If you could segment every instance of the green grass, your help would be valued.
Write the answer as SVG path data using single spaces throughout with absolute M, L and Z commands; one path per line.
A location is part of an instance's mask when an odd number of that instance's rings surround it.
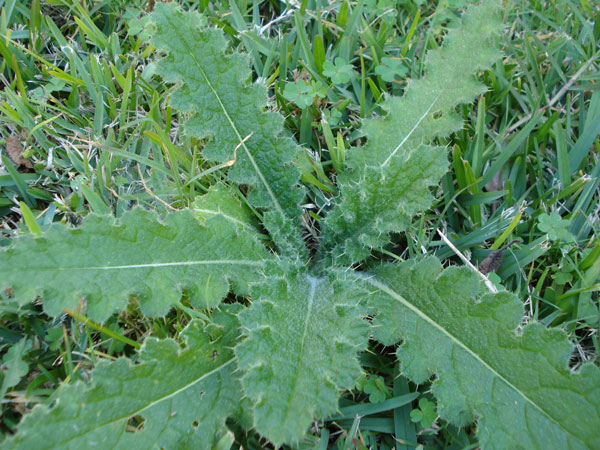
M 438 228 L 476 265 L 507 242 L 519 240 L 504 251 L 502 264 L 491 278 L 517 293 L 525 300 L 528 318 L 563 327 L 577 344 L 573 365 L 598 355 L 598 292 L 600 288 L 600 241 L 599 235 L 600 131 L 600 10 L 593 2 L 551 1 L 508 1 L 504 13 L 503 59 L 482 76 L 489 88 L 474 107 L 463 107 L 464 129 L 443 142 L 450 150 L 450 170 L 442 179 L 434 208 L 417 219 L 407 234 L 381 253 L 381 259 L 402 259 L 425 253 L 434 254 L 452 264 L 462 264 L 456 253 L 443 242 Z M 201 157 L 203 142 L 181 135 L 178 119 L 169 106 L 169 90 L 154 76 L 148 58 L 153 49 L 144 46 L 126 26 L 151 6 L 144 2 L 0 1 L 0 148 L 3 157 L 0 166 L 0 245 L 7 245 L 11 236 L 28 231 L 38 233 L 57 220 L 76 224 L 90 211 L 120 215 L 137 203 L 159 211 L 185 207 L 223 177 L 226 166 L 213 166 Z M 267 80 L 273 106 L 286 116 L 286 126 L 307 151 L 297 163 L 309 192 L 305 207 L 306 238 L 310 241 L 331 198 L 336 195 L 336 170 L 343 165 L 346 152 L 361 143 L 360 119 L 385 114 L 381 107 L 385 94 L 401 94 L 407 79 L 421 75 L 424 51 L 438 46 L 445 31 L 453 26 L 466 0 L 434 2 L 381 0 L 339 1 L 305 0 L 297 7 L 274 1 L 202 1 L 195 3 L 212 25 L 225 29 L 232 48 L 243 48 L 250 55 L 255 76 Z M 12 433 L 22 414 L 37 404 L 51 402 L 57 385 L 83 379 L 99 359 L 131 354 L 146 336 L 176 336 L 191 317 L 204 314 L 184 305 L 160 321 L 148 319 L 132 304 L 126 312 L 100 326 L 73 312 L 60 321 L 49 320 L 37 304 L 25 310 L 1 303 L 0 346 L 3 356 L 2 433 Z M 344 398 L 340 415 L 315 426 L 320 448 L 413 448 L 418 442 L 429 448 L 474 448 L 472 429 L 457 429 L 439 420 L 414 422 L 423 399 L 434 401 L 426 386 L 414 386 L 399 376 L 392 349 L 373 345 L 360 359 L 370 374 Z M 8 156 L 5 146 L 17 135 L 23 157 L 31 162 L 31 170 Z M 233 448 L 264 448 L 258 437 L 237 431 Z

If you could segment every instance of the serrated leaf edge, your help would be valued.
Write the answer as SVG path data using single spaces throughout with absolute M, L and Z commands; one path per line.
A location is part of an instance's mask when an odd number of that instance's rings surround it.
M 512 383 L 500 374 L 476 353 L 459 339 L 418 308 L 411 303 L 402 296 L 387 285 L 376 279 L 376 277 L 356 274 L 365 281 L 388 295 L 405 306 L 429 324 L 441 332 L 480 363 L 500 380 L 516 392 L 527 402 L 566 433 L 572 436 L 578 441 L 585 445 L 573 432 L 567 429 L 559 422 Z
M 235 133 L 239 141 L 238 145 L 243 148 L 253 167 L 268 193 L 276 210 L 282 217 L 286 217 L 286 216 L 278 200 L 266 179 L 263 173 L 260 169 L 250 151 L 247 147 L 245 143 L 249 136 L 242 137 L 221 99 L 220 95 L 214 87 L 206 73 L 185 40 L 186 39 L 181 39 L 181 40 L 188 50 L 188 54 L 192 56 L 195 62 L 197 69 L 204 79 L 217 100 L 232 129 Z M 174 25 L 172 23 L 172 29 L 178 33 L 179 29 Z
M 98 429 L 138 415 L 156 405 L 162 402 L 170 399 L 192 387 L 198 383 L 220 371 L 231 364 L 235 362 L 235 357 L 232 357 L 231 359 L 210 371 L 206 373 L 184 386 L 171 393 L 152 402 L 132 413 L 99 425 L 96 429 Z M 81 436 L 81 434 L 74 436 L 68 440 L 60 443 L 65 444 Z

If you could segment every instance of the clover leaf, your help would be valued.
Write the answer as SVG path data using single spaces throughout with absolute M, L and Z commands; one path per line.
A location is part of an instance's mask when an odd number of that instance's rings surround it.
M 327 96 L 328 89 L 329 88 L 319 81 L 314 81 L 314 80 L 310 82 L 311 88 L 312 95 L 318 97 L 323 98 Z
M 412 422 L 416 423 L 420 422 L 424 429 L 431 428 L 438 415 L 437 414 L 435 404 L 426 398 L 421 398 L 419 401 L 419 409 L 415 409 L 411 411 L 410 416 Z
M 385 400 L 391 395 L 385 383 L 384 379 L 380 376 L 370 376 L 364 385 L 362 389 L 364 393 L 369 394 L 369 401 L 372 403 L 377 403 L 381 402 Z
M 284 98 L 295 103 L 299 108 L 303 109 L 311 105 L 314 101 L 314 97 L 311 86 L 304 80 L 299 80 L 295 83 L 286 83 L 283 94 Z
M 373 16 L 375 16 L 382 19 L 382 21 L 390 25 L 394 24 L 396 20 L 397 16 L 397 9 L 394 0 L 365 0 L 365 10 L 371 12 Z
M 393 82 L 396 76 L 403 77 L 407 74 L 408 70 L 403 64 L 401 59 L 397 58 L 387 57 L 382 57 L 382 65 L 377 66 L 375 69 L 376 74 L 380 76 L 384 81 L 389 82 Z
M 343 84 L 349 82 L 353 74 L 353 66 L 347 63 L 344 59 L 340 57 L 336 57 L 334 63 L 330 61 L 325 61 L 323 65 L 323 75 L 324 75 L 331 79 L 334 84 Z
M 540 215 L 539 220 L 538 227 L 542 232 L 547 233 L 548 237 L 551 241 L 555 241 L 560 240 L 574 242 L 575 238 L 568 230 L 569 221 L 561 218 L 558 212 L 554 211 L 549 215 L 544 213 Z
M 299 108 L 304 109 L 313 104 L 314 98 L 319 97 L 324 98 L 327 94 L 327 87 L 318 81 L 311 81 L 310 85 L 306 80 L 299 80 L 295 83 L 286 83 L 283 94 L 284 98 L 295 103 Z
M 342 114 L 338 109 L 334 108 L 330 109 L 332 110 L 327 109 L 323 109 L 321 112 L 323 117 L 328 123 L 331 126 L 336 126 L 339 124 L 341 117 L 342 119 Z

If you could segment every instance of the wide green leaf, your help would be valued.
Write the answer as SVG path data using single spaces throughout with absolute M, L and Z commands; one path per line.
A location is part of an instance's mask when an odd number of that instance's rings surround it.
M 300 172 L 292 163 L 302 149 L 288 137 L 283 136 L 283 118 L 280 114 L 266 111 L 267 95 L 265 86 L 259 83 L 250 83 L 249 59 L 247 55 L 235 52 L 226 54 L 226 43 L 221 30 L 207 28 L 203 16 L 193 12 L 184 13 L 173 3 L 157 3 L 155 12 L 145 19 L 151 32 L 150 42 L 167 55 L 156 63 L 156 71 L 166 82 L 178 84 L 171 98 L 171 105 L 186 115 L 184 130 L 187 135 L 199 138 L 211 138 L 202 152 L 206 158 L 219 163 L 232 162 L 227 175 L 230 181 L 252 186 L 249 199 L 254 206 L 267 209 L 265 222 L 281 249 L 295 253 L 304 247 L 297 228 L 289 223 L 297 225 L 302 211 L 299 205 L 304 195 L 299 185 Z M 282 229 L 285 234 L 279 239 Z
M 193 305 L 200 308 L 211 308 L 217 306 L 230 289 L 229 280 L 233 282 L 234 289 L 241 294 L 247 293 L 247 285 L 262 270 L 265 260 L 271 257 L 252 232 L 246 231 L 219 215 L 209 219 L 202 225 L 190 210 L 169 213 L 161 221 L 156 213 L 138 208 L 124 214 L 119 220 L 106 216 L 88 215 L 79 228 L 68 228 L 59 224 L 52 225 L 42 237 L 24 236 L 14 239 L 10 248 L 0 251 L 0 289 L 23 304 L 41 297 L 45 311 L 52 316 L 60 316 L 65 308 L 75 309 L 85 306 L 89 317 L 104 321 L 112 312 L 124 310 L 131 295 L 140 298 L 142 312 L 152 316 L 163 315 L 179 301 L 184 290 L 188 292 Z
M 315 416 L 323 417 L 336 412 L 340 390 L 352 388 L 362 371 L 355 353 L 366 348 L 369 326 L 362 319 L 362 309 L 351 283 L 332 276 L 319 278 L 302 271 L 291 269 L 277 277 L 272 275 L 255 288 L 253 304 L 239 315 L 244 340 L 235 348 L 239 366 L 243 373 L 242 382 L 245 393 L 254 404 L 254 425 L 257 430 L 275 444 L 296 443 L 303 437 Z
M 368 256 L 371 248 L 380 248 L 389 242 L 388 233 L 406 231 L 412 216 L 427 209 L 433 198 L 429 191 L 430 187 L 437 184 L 447 166 L 446 153 L 443 148 L 422 145 L 461 129 L 463 119 L 454 111 L 458 104 L 472 102 L 475 97 L 485 92 L 486 87 L 475 78 L 478 72 L 489 67 L 500 56 L 493 42 L 501 27 L 499 12 L 500 1 L 486 0 L 481 4 L 470 8 L 464 15 L 461 25 L 448 33 L 441 47 L 427 54 L 423 78 L 409 81 L 403 97 L 391 97 L 384 102 L 383 107 L 388 112 L 386 117 L 366 120 L 362 128 L 368 140 L 364 147 L 351 149 L 348 154 L 348 169 L 337 177 L 342 199 L 330 212 L 324 222 L 323 246 L 341 263 L 355 263 Z
M 335 229 L 335 240 L 337 247 L 332 250 L 331 256 L 337 259 L 339 263 L 349 263 L 358 261 L 369 255 L 371 248 L 380 248 L 389 242 L 388 233 L 406 230 L 409 226 L 414 215 L 427 209 L 434 200 L 429 188 L 436 186 L 447 169 L 446 148 L 421 145 L 414 149 L 406 151 L 391 160 L 386 172 L 365 168 L 361 183 L 351 183 L 348 177 L 341 176 L 342 202 L 327 215 L 324 239 L 326 245 L 332 242 L 327 240 L 329 235 L 327 230 Z
M 366 282 L 377 289 L 370 303 L 377 313 L 373 323 L 374 337 L 387 346 L 403 341 L 397 352 L 404 374 L 418 384 L 436 376 L 432 389 L 438 400 L 438 411 L 443 418 L 462 427 L 476 419 L 479 441 L 484 448 L 549 448 L 575 449 L 600 448 L 600 370 L 590 362 L 574 371 L 568 366 L 573 347 L 562 330 L 547 328 L 535 322 L 520 327 L 523 316 L 523 304 L 513 295 L 506 292 L 495 294 L 481 293 L 482 286 L 478 277 L 467 269 L 454 267 L 443 270 L 437 259 L 429 258 L 416 263 L 386 264 L 373 271 Z
M 92 372 L 89 383 L 79 382 L 61 387 L 57 392 L 53 406 L 37 406 L 22 422 L 16 434 L 3 443 L 2 448 L 35 449 L 61 448 L 66 449 L 96 448 L 103 449 L 182 448 L 211 449 L 219 436 L 226 432 L 225 419 L 237 413 L 241 388 L 235 374 L 236 365 L 232 349 L 238 337 L 235 314 L 239 304 L 225 312 L 215 314 L 213 322 L 205 327 L 197 320 L 191 322 L 180 335 L 186 348 L 181 348 L 173 339 L 147 338 L 140 352 L 140 361 L 136 364 L 124 357 L 112 362 L 101 361 Z

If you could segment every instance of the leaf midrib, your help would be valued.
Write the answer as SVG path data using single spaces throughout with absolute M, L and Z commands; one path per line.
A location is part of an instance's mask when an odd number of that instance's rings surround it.
M 73 436 L 66 440 L 61 441 L 61 446 L 75 439 L 102 428 L 130 418 L 136 416 L 156 405 L 162 402 L 170 399 L 183 392 L 209 377 L 219 372 L 231 364 L 235 362 L 235 357 L 232 358 L 210 371 L 203 374 L 182 387 L 149 403 L 145 406 L 135 411 L 99 425 L 91 429 L 86 430 Z
M 193 207 L 194 211 L 212 215 L 213 216 L 220 216 L 231 222 L 244 228 L 251 231 L 255 232 L 257 231 L 253 226 L 225 213 L 219 209 L 220 210 L 213 210 L 202 208 Z
M 437 95 L 429 106 L 418 119 L 409 132 L 395 148 L 381 165 L 380 168 L 381 169 L 388 165 L 391 160 L 404 145 L 412 135 L 419 127 L 423 121 L 435 105 L 442 94 L 446 89 L 445 87 L 442 87 Z
M 198 260 L 196 261 L 181 261 L 158 263 L 132 264 L 113 266 L 71 266 L 71 267 L 63 265 L 57 266 L 31 267 L 28 266 L 27 270 L 32 271 L 62 271 L 85 270 L 117 270 L 128 269 L 151 268 L 203 265 L 232 265 L 255 266 L 263 266 L 265 261 L 259 260 Z M 18 272 L 22 269 L 15 268 Z
M 571 436 L 586 446 L 585 442 L 581 440 L 578 436 L 564 426 L 542 407 L 535 402 L 506 378 L 490 365 L 477 353 L 429 316 L 387 285 L 376 279 L 372 276 L 367 276 L 358 274 L 360 278 L 382 291 L 408 308 L 428 323 L 445 335 L 485 367 L 495 376 L 520 395 L 526 402 L 530 404 L 543 415 L 555 424 L 567 434 Z
M 313 308 L 314 301 L 317 286 L 321 280 L 311 276 L 307 276 L 306 278 L 310 286 L 307 302 L 307 308 L 304 320 L 303 332 L 301 340 L 295 367 L 295 372 L 292 381 L 292 387 L 286 403 L 289 406 L 286 411 L 284 423 L 288 423 L 289 415 L 291 411 L 289 407 L 292 400 L 295 396 L 296 391 L 298 387 L 298 382 L 300 367 L 304 354 L 305 344 Z
M 185 39 L 185 37 L 175 25 L 171 22 L 169 16 L 165 19 L 170 23 L 171 27 L 175 32 L 180 40 L 187 49 L 187 54 L 191 56 L 198 70 L 204 78 L 208 86 L 214 95 L 218 102 L 231 127 L 236 135 L 240 145 L 242 146 L 253 167 L 269 195 L 275 208 L 281 216 L 286 217 L 284 212 L 278 200 L 260 168 L 257 164 L 252 154 L 246 145 L 246 138 L 243 138 L 222 101 L 220 96 L 212 84 L 209 78 L 199 62 L 191 48 Z

